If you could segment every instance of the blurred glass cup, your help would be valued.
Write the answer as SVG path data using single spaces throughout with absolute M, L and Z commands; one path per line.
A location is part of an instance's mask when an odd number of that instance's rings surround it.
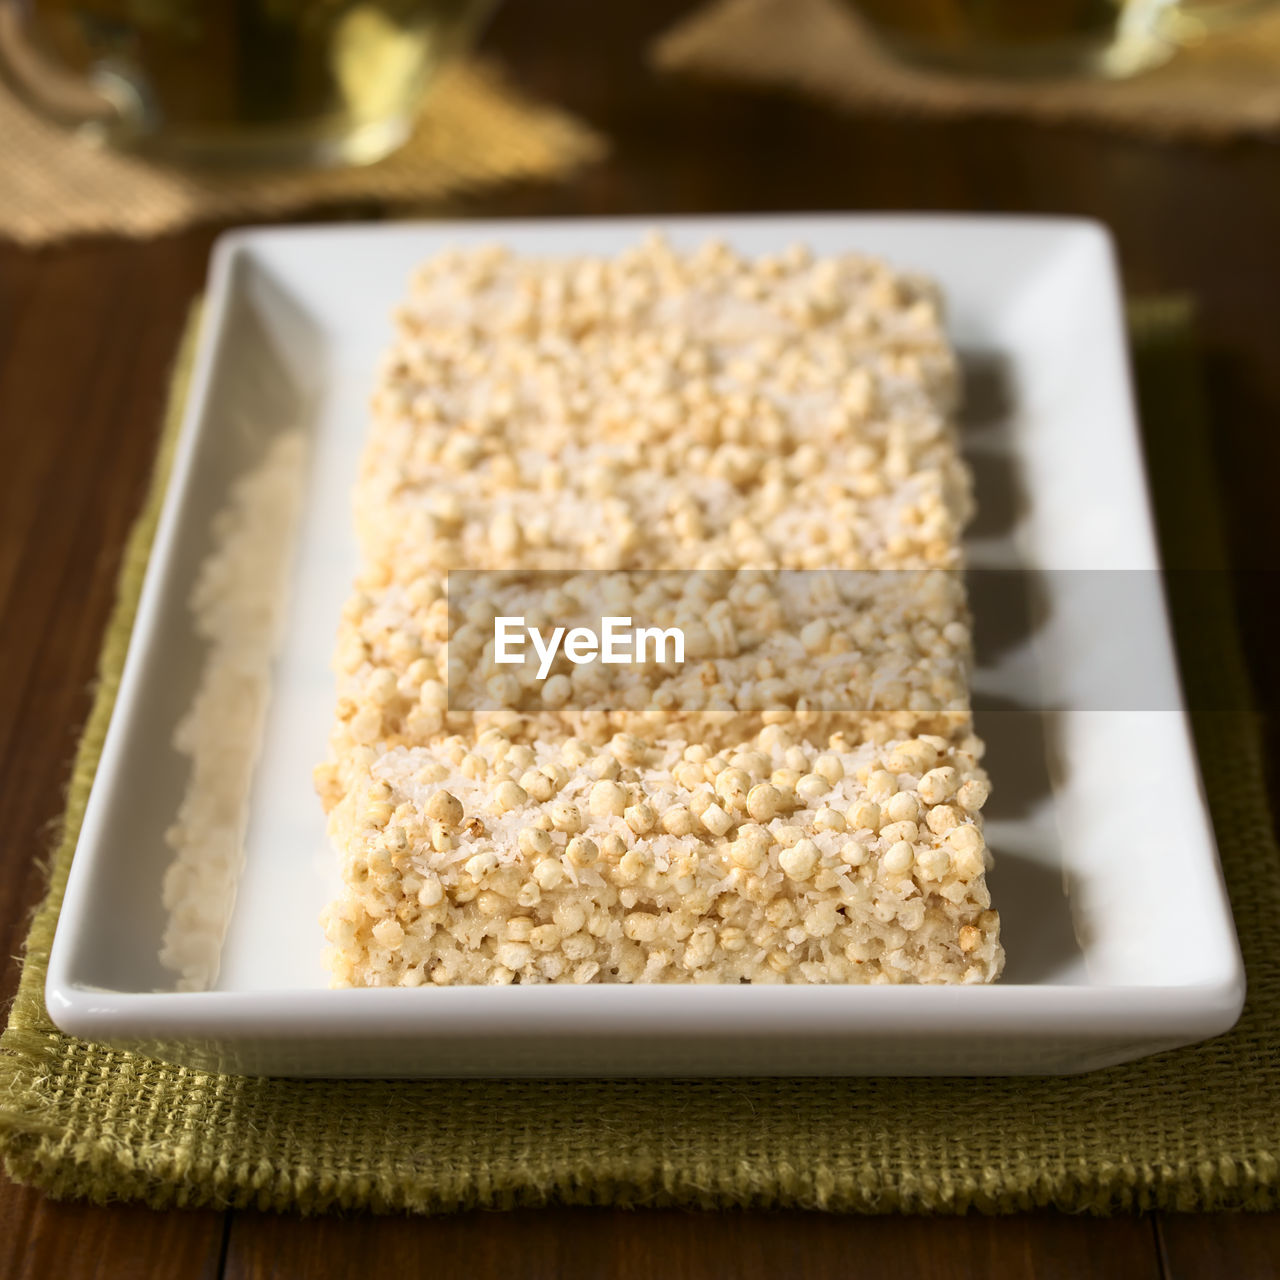
M 468 43 L 493 0 L 0 0 L 0 79 L 39 115 L 98 141 L 175 160 L 209 164 L 331 165 L 370 163 L 391 152 L 407 138 L 422 94 L 443 63 Z
M 883 44 L 904 61 L 951 72 L 1023 77 L 1077 75 L 1122 79 L 1166 61 L 1181 45 L 1269 8 L 1273 0 L 847 0 Z

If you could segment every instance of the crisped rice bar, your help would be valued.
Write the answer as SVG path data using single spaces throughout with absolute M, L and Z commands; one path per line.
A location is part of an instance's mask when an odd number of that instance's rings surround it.
M 439 256 L 418 273 L 381 375 L 355 500 L 364 569 L 342 619 L 335 662 L 339 697 L 330 758 L 316 773 L 344 873 L 344 892 L 324 916 L 335 982 L 359 985 L 532 981 L 991 981 L 1003 963 L 978 812 L 988 792 L 967 707 L 968 619 L 956 570 L 970 487 L 952 427 L 956 374 L 932 286 L 855 255 L 813 261 L 802 249 L 750 261 L 715 243 L 683 256 L 655 238 L 612 259 L 529 261 L 495 248 Z M 795 655 L 741 645 L 646 686 L 647 703 L 600 711 L 566 672 L 523 688 L 502 709 L 460 705 L 449 679 L 449 569 L 543 571 L 703 570 L 730 595 L 735 575 L 793 570 L 895 571 L 923 583 L 907 607 L 885 594 L 836 605 L 801 631 Z M 823 717 L 806 710 L 833 670 L 844 683 Z M 720 689 L 732 715 L 691 697 L 698 685 Z M 748 634 L 742 599 L 729 606 L 732 634 Z M 768 704 L 741 691 L 768 685 Z

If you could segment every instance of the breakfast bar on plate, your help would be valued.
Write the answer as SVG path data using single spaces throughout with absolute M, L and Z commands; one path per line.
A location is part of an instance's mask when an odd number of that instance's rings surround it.
M 441 253 L 418 270 L 381 370 L 354 499 L 362 568 L 341 620 L 335 656 L 338 700 L 329 756 L 316 772 L 344 887 L 323 915 L 333 982 L 343 987 L 532 982 L 970 983 L 994 981 L 1003 963 L 980 812 L 989 791 L 969 706 L 970 632 L 959 538 L 973 501 L 954 426 L 958 376 L 933 285 L 856 254 L 813 259 L 802 247 L 749 260 L 718 241 L 681 254 L 655 236 L 612 258 L 533 259 L 495 247 Z M 686 657 L 608 673 L 564 655 L 511 670 L 495 666 L 491 620 L 516 598 L 550 622 L 619 598 L 685 622 Z

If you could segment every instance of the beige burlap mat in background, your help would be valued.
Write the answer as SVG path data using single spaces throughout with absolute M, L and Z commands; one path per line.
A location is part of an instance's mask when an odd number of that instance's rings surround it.
M 1280 134 L 1280 5 L 1249 23 L 1213 35 L 1177 54 L 1169 63 L 1127 81 L 1068 80 L 1024 81 L 956 76 L 911 69 L 882 53 L 845 0 L 715 0 L 663 36 L 651 51 L 659 68 L 723 79 L 736 79 L 802 91 L 849 109 L 875 109 L 913 114 L 1025 116 L 1047 121 L 1087 123 L 1158 136 L 1222 140 L 1239 134 Z
M 470 61 L 447 70 L 427 98 L 416 132 L 402 149 L 379 163 L 364 168 L 249 172 L 226 174 L 183 172 L 89 146 L 36 119 L 0 90 L 0 238 L 34 246 L 88 233 L 143 237 L 172 231 L 203 220 L 276 218 L 312 207 L 370 200 L 406 208 L 502 181 L 558 177 L 604 154 L 604 140 L 587 126 L 555 108 L 532 102 L 509 86 L 494 66 Z

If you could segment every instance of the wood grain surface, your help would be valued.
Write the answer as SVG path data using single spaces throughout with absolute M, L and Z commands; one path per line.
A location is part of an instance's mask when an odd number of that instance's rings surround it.
M 1073 213 L 1097 217 L 1113 228 L 1130 289 L 1192 291 L 1200 307 L 1218 475 L 1241 592 L 1239 606 L 1266 735 L 1271 796 L 1280 796 L 1276 729 L 1280 668 L 1274 661 L 1275 593 L 1270 584 L 1277 550 L 1275 489 L 1280 470 L 1280 144 L 1255 142 L 1205 148 L 1009 122 L 929 122 L 843 117 L 815 105 L 735 88 L 669 81 L 646 68 L 644 44 L 688 8 L 677 0 L 525 0 L 502 8 L 484 41 L 530 92 L 564 104 L 612 138 L 611 158 L 567 184 L 520 188 L 426 212 L 476 216 L 793 210 L 916 209 Z M 322 1218 L 56 1204 L 0 1178 L 0 1277 L 220 1277 L 394 1275 L 693 1277 L 1123 1277 L 1127 1280 L 1280 1276 L 1280 1215 L 1157 1215 L 1104 1220 L 1046 1213 L 999 1219 L 868 1219 L 789 1213 L 706 1214 L 553 1209 L 413 1220 L 356 1215 Z M 202 283 L 215 227 L 139 244 L 99 240 L 31 253 L 0 245 L 0 833 L 0 947 L 14 958 L 42 885 L 41 864 L 61 802 L 125 534 L 142 498 L 169 368 L 187 308 Z M 17 963 L 0 967 L 0 1001 L 13 995 Z

